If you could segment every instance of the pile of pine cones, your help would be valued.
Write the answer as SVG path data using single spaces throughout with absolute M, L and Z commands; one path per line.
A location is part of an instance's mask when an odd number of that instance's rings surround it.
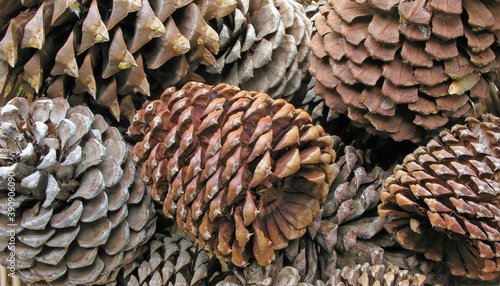
M 11 285 L 10 272 L 29 285 L 205 285 L 224 286 L 361 285 L 492 284 L 500 282 L 500 17 L 500 0 L 327 0 L 315 1 L 277 0 L 64 0 L 4 0 L 0 5 L 0 257 L 0 284 Z

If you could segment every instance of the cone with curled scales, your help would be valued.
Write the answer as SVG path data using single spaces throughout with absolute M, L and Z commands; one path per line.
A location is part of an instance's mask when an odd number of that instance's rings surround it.
M 450 130 L 443 131 L 438 138 L 432 140 L 424 147 L 420 147 L 405 158 L 403 164 L 396 167 L 392 176 L 387 179 L 382 195 L 382 203 L 378 210 L 381 217 L 390 221 L 385 227 L 404 248 L 424 254 L 427 259 L 446 262 L 454 275 L 486 280 L 497 278 L 500 274 L 500 189 L 499 181 L 500 171 L 500 119 L 488 113 L 480 119 L 468 118 L 466 125 L 456 125 Z
M 173 85 L 181 85 L 190 80 L 208 81 L 212 83 L 227 82 L 243 85 L 246 89 L 272 92 L 276 95 L 290 96 L 299 88 L 300 80 L 305 74 L 310 59 L 309 44 L 312 26 L 301 5 L 291 0 L 263 1 L 234 0 L 220 1 L 182 0 L 170 1 L 124 0 L 104 1 L 100 0 L 34 1 L 10 0 L 2 3 L 5 8 L 0 13 L 0 95 L 9 99 L 19 94 L 25 97 L 35 97 L 41 94 L 49 97 L 68 96 L 72 104 L 86 102 L 107 109 L 118 120 L 122 117 L 131 121 L 135 111 L 134 105 L 150 94 L 160 94 L 163 89 Z
M 141 181 L 132 161 L 132 148 L 127 145 L 116 128 L 108 126 L 100 115 L 93 115 L 87 107 L 81 106 L 70 108 L 68 102 L 62 98 L 41 99 L 29 104 L 25 99 L 16 98 L 0 109 L 0 201 L 0 263 L 8 265 L 13 253 L 16 264 L 16 272 L 24 282 L 37 285 L 95 285 L 114 280 L 120 268 L 132 262 L 138 254 L 138 249 L 155 231 L 155 216 L 153 203 L 149 192 Z
M 323 97 L 327 106 L 337 113 L 346 113 L 357 126 L 364 127 L 371 133 L 388 135 L 397 141 L 408 140 L 418 142 L 428 133 L 464 119 L 472 114 L 472 103 L 488 97 L 500 63 L 498 55 L 500 30 L 500 1 L 463 0 L 451 1 L 419 0 L 411 1 L 392 0 L 388 1 L 373 0 L 365 1 L 342 0 L 331 0 L 320 8 L 320 13 L 315 19 L 316 34 L 312 37 L 310 45 L 313 54 L 309 70 L 317 79 L 315 93 Z
M 283 99 L 273 100 L 267 94 L 241 90 L 234 85 L 222 84 L 215 86 L 190 81 L 180 91 L 170 87 L 162 95 L 160 100 L 152 101 L 137 113 L 129 130 L 130 135 L 143 135 L 144 139 L 134 147 L 134 160 L 142 163 L 142 179 L 151 186 L 153 198 L 162 203 L 165 214 L 176 219 L 178 226 L 185 231 L 205 249 L 216 254 L 221 260 L 230 261 L 239 266 L 246 266 L 254 256 L 260 265 L 267 265 L 275 259 L 275 250 L 285 248 L 289 241 L 302 236 L 318 211 L 328 192 L 328 186 L 332 178 L 335 153 L 332 149 L 332 137 L 325 133 L 321 127 L 312 125 L 310 116 L 301 109 L 296 109 Z

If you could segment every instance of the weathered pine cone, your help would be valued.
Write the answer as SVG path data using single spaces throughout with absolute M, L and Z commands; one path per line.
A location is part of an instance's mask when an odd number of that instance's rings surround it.
M 310 45 L 313 54 L 309 70 L 316 78 L 315 92 L 324 98 L 327 106 L 338 113 L 346 113 L 355 124 L 365 127 L 369 132 L 388 135 L 397 141 L 408 140 L 418 142 L 430 131 L 437 130 L 449 123 L 472 114 L 472 102 L 489 97 L 489 88 L 500 65 L 497 55 L 500 29 L 500 3 L 496 1 L 467 0 L 449 1 L 416 0 L 412 1 L 378 1 L 330 0 L 328 4 L 320 7 L 321 14 L 315 18 L 316 34 L 312 37 Z
M 334 274 L 335 269 L 369 261 L 371 265 L 383 263 L 384 249 L 368 240 L 383 229 L 384 222 L 378 216 L 375 208 L 380 200 L 379 192 L 386 174 L 380 167 L 373 167 L 365 157 L 365 153 L 350 146 L 340 147 L 335 148 L 340 157 L 334 164 L 334 179 L 326 200 L 314 221 L 308 228 L 308 233 L 299 241 L 292 241 L 285 250 L 286 257 L 284 265 L 289 265 L 297 268 L 304 282 L 313 283 L 318 279 L 326 281 Z M 341 140 L 334 136 L 334 146 L 339 145 Z
M 312 286 L 312 284 L 302 282 L 298 269 L 289 266 L 281 268 L 273 264 L 263 267 L 254 262 L 244 268 L 233 267 L 232 271 L 234 274 L 228 276 L 222 281 L 217 283 L 216 286 Z M 324 285 L 323 281 L 318 281 L 319 285 Z
M 214 56 L 219 50 L 219 35 L 207 22 L 211 19 L 226 16 L 236 8 L 237 1 L 142 1 L 138 0 L 128 1 L 82 1 L 17 1 L 12 1 L 10 8 L 0 10 L 0 20 L 11 14 L 8 25 L 1 25 L 3 37 L 0 42 L 0 91 L 2 95 L 11 97 L 20 92 L 25 96 L 45 95 L 49 97 L 71 96 L 72 102 L 94 99 L 94 103 L 109 109 L 118 121 L 122 115 L 131 120 L 135 112 L 132 97 L 139 94 L 150 95 L 150 89 L 169 80 L 170 85 L 201 78 L 190 71 L 190 63 L 214 64 Z M 153 73 L 149 78 L 146 73 Z
M 455 125 L 450 131 L 444 130 L 438 138 L 431 140 L 426 147 L 420 147 L 405 158 L 404 163 L 396 167 L 393 174 L 387 179 L 382 195 L 382 203 L 379 207 L 379 214 L 384 219 L 391 220 L 386 225 L 386 229 L 395 236 L 400 245 L 407 249 L 422 253 L 430 260 L 446 261 L 454 275 L 487 280 L 500 276 L 500 228 L 498 222 L 500 215 L 499 195 L 500 157 L 499 149 L 500 141 L 500 119 L 492 115 L 484 115 L 482 121 L 472 118 L 467 119 L 467 125 Z
M 221 270 L 221 266 L 219 261 L 216 257 L 212 256 L 198 246 L 189 238 L 185 238 L 177 234 L 170 235 L 156 234 L 144 247 L 143 253 L 134 262 L 123 268 L 123 272 L 119 274 L 117 281 L 122 285 L 130 286 L 167 285 L 190 285 L 194 286 L 207 285 Z
M 103 284 L 114 279 L 121 267 L 133 261 L 138 254 L 138 249 L 155 231 L 153 202 L 132 161 L 132 148 L 127 145 L 116 128 L 108 126 L 100 115 L 93 115 L 87 107 L 81 106 L 70 108 L 68 102 L 62 98 L 38 100 L 29 105 L 25 99 L 16 98 L 0 109 L 0 207 L 0 262 L 8 266 L 11 253 L 15 254 L 16 269 L 23 282 L 44 285 L 90 285 Z M 16 233 L 12 238 L 8 233 L 11 229 Z
M 153 198 L 162 203 L 165 214 L 176 218 L 177 224 L 205 249 L 216 254 L 223 261 L 231 260 L 235 265 L 245 266 L 254 255 L 259 264 L 265 266 L 275 259 L 275 250 L 286 248 L 288 241 L 302 237 L 326 197 L 333 170 L 332 162 L 335 158 L 335 152 L 331 149 L 332 139 L 321 127 L 310 124 L 310 116 L 302 110 L 297 109 L 282 99 L 274 100 L 264 93 L 243 91 L 234 85 L 222 84 L 215 86 L 191 82 L 178 91 L 172 88 L 167 89 L 159 100 L 153 101 L 138 112 L 129 130 L 130 135 L 145 134 L 144 140 L 134 146 L 135 162 L 145 161 L 142 168 L 142 178 L 152 189 Z
M 303 6 L 292 0 L 258 0 L 256 1 L 238 1 L 238 7 L 233 13 L 226 17 L 215 20 L 214 29 L 219 31 L 220 43 L 220 51 L 216 58 L 215 66 L 203 65 L 199 72 L 210 84 L 227 83 L 237 85 L 246 90 L 266 92 L 273 98 L 283 98 L 291 100 L 295 92 L 300 88 L 301 80 L 306 76 L 310 58 L 309 43 L 312 32 L 312 25 L 305 13 Z
M 407 270 L 400 270 L 397 266 L 387 267 L 383 265 L 375 265 L 371 266 L 367 263 L 359 264 L 353 267 L 345 267 L 341 269 L 336 269 L 334 275 L 327 281 L 326 285 L 341 285 L 350 286 L 373 285 L 385 285 L 389 286 L 404 285 L 425 285 L 426 280 L 426 276 L 421 274 L 410 275 Z

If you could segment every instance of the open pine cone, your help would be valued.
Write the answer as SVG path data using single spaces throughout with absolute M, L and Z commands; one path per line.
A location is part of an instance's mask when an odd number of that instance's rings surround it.
M 335 152 L 331 149 L 332 139 L 321 127 L 310 124 L 310 116 L 302 110 L 297 109 L 282 99 L 274 100 L 264 93 L 243 91 L 234 85 L 220 84 L 215 87 L 201 83 L 191 82 L 176 92 L 174 88 L 167 89 L 159 100 L 153 101 L 138 112 L 129 130 L 130 135 L 145 134 L 143 141 L 135 145 L 134 150 L 136 163 L 144 161 L 142 169 L 142 178 L 152 189 L 153 198 L 162 203 L 166 216 L 175 216 L 179 228 L 187 231 L 205 249 L 216 254 L 223 261 L 231 260 L 235 265 L 246 266 L 254 255 L 260 265 L 267 265 L 275 259 L 275 250 L 286 248 L 288 241 L 302 237 L 326 197 L 333 170 L 332 162 L 335 158 Z
M 210 257 L 208 253 L 195 244 L 190 238 L 184 238 L 177 234 L 170 235 L 156 234 L 144 247 L 143 253 L 134 262 L 123 268 L 123 271 L 116 280 L 125 286 L 172 285 L 189 285 L 194 286 L 209 285 L 209 283 L 216 275 L 215 273 L 221 271 L 221 266 L 219 261 L 215 256 Z
M 404 163 L 396 167 L 392 176 L 387 179 L 382 195 L 383 204 L 379 205 L 379 214 L 383 219 L 392 220 L 385 226 L 388 231 L 395 234 L 396 239 L 403 248 L 423 253 L 427 259 L 446 262 L 454 275 L 487 280 L 500 276 L 500 227 L 498 221 L 500 217 L 500 187 L 499 183 L 500 169 L 500 119 L 489 114 L 482 117 L 482 121 L 472 118 L 467 119 L 467 125 L 455 125 L 450 131 L 444 130 L 438 138 L 431 140 L 426 147 L 420 147 L 405 158 Z
M 306 75 L 310 58 L 309 43 L 312 32 L 312 25 L 305 13 L 303 6 L 292 0 L 258 0 L 256 1 L 238 1 L 238 8 L 227 17 L 216 19 L 215 29 L 219 31 L 220 41 L 220 51 L 216 58 L 216 63 L 214 67 L 205 66 L 198 72 L 211 84 L 225 83 L 237 85 L 244 89 L 253 91 L 266 92 L 273 98 L 283 98 L 290 100 L 299 88 L 302 80 Z
M 132 161 L 132 148 L 127 145 L 116 128 L 108 126 L 100 115 L 93 115 L 87 107 L 81 106 L 70 108 L 68 102 L 62 98 L 38 100 L 29 105 L 25 99 L 16 98 L 0 109 L 0 211 L 0 263 L 8 265 L 11 253 L 15 254 L 16 270 L 23 281 L 35 284 L 49 282 L 55 285 L 90 285 L 103 284 L 114 279 L 120 268 L 133 261 L 138 254 L 138 249 L 155 231 L 153 203 L 149 192 L 141 181 Z M 15 237 L 14 248 L 8 246 Z M 8 236 L 11 229 L 14 236 Z
M 313 54 L 309 70 L 317 79 L 315 91 L 324 98 L 327 106 L 338 113 L 347 113 L 357 126 L 363 126 L 371 133 L 387 134 L 396 141 L 409 140 L 417 142 L 429 131 L 437 130 L 457 118 L 464 118 L 472 114 L 472 101 L 489 97 L 489 88 L 500 65 L 498 57 L 500 25 L 500 1 L 461 0 L 453 1 L 439 1 L 425 0 L 403 1 L 397 0 L 385 1 L 375 0 L 365 1 L 343 0 L 330 0 L 328 4 L 320 7 L 321 14 L 315 18 L 316 34 L 312 37 L 310 45 Z

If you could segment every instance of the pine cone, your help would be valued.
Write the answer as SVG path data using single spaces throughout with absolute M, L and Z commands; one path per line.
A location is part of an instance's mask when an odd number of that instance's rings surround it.
M 385 285 L 389 286 L 402 285 L 424 285 L 426 281 L 426 276 L 420 274 L 410 275 L 407 270 L 401 270 L 396 266 L 388 267 L 388 268 L 383 265 L 375 265 L 371 266 L 367 263 L 362 264 L 358 264 L 354 267 L 345 267 L 341 269 L 336 269 L 334 275 L 327 281 L 327 285 L 344 285 L 348 286 L 369 285 Z
M 500 134 L 500 119 L 492 115 L 484 115 L 482 121 L 472 118 L 467 119 L 467 125 L 455 125 L 450 131 L 444 130 L 438 138 L 431 140 L 426 147 L 420 147 L 405 158 L 404 163 L 396 167 L 392 176 L 387 179 L 382 195 L 383 204 L 379 205 L 379 214 L 384 219 L 393 220 L 385 226 L 388 231 L 395 234 L 396 239 L 404 248 L 423 253 L 426 258 L 438 261 L 446 261 L 454 275 L 487 280 L 500 276 L 500 228 L 497 221 L 500 217 L 499 193 L 500 189 L 498 181 L 500 166 L 500 155 L 498 151 Z
M 210 280 L 216 276 L 215 273 L 221 271 L 221 265 L 217 258 L 209 256 L 207 252 L 201 249 L 189 238 L 184 238 L 177 234 L 167 236 L 163 234 L 155 234 L 153 238 L 144 246 L 145 250 L 134 262 L 125 267 L 117 279 L 123 285 L 131 286 L 166 285 L 207 285 Z
M 470 100 L 475 101 L 489 97 L 489 86 L 500 64 L 497 58 L 500 21 L 497 16 L 500 12 L 500 2 L 474 0 L 452 1 L 430 1 L 426 0 L 404 1 L 378 1 L 331 0 L 328 5 L 320 6 L 321 14 L 315 18 L 316 34 L 312 37 L 310 45 L 313 54 L 309 70 L 317 79 L 315 91 L 324 98 L 327 106 L 337 113 L 346 113 L 359 126 L 364 126 L 370 133 L 387 134 L 396 141 L 409 140 L 417 143 L 427 132 L 439 129 L 455 119 L 468 117 L 473 113 Z
M 234 274 L 228 276 L 222 281 L 216 284 L 216 286 L 307 286 L 312 284 L 302 282 L 298 269 L 289 266 L 281 268 L 273 264 L 263 267 L 254 262 L 244 268 L 238 268 L 234 267 L 233 270 Z
M 134 146 L 135 162 L 145 161 L 142 168 L 142 178 L 147 184 L 152 185 L 152 196 L 157 201 L 163 203 L 163 210 L 167 216 L 175 217 L 180 228 L 187 231 L 205 249 L 216 254 L 219 259 L 226 261 L 231 260 L 235 265 L 246 266 L 253 255 L 263 267 L 275 259 L 275 250 L 285 248 L 289 241 L 302 236 L 326 197 L 333 170 L 331 165 L 336 153 L 331 149 L 332 139 L 321 127 L 310 124 L 310 116 L 302 110 L 297 109 L 282 99 L 274 100 L 264 93 L 242 91 L 236 86 L 221 83 L 215 87 L 191 81 L 178 91 L 172 88 L 167 89 L 160 100 L 153 101 L 138 112 L 129 130 L 130 134 L 145 134 L 144 140 Z
M 257 1 L 249 1 L 245 5 L 243 1 L 238 1 L 238 7 L 231 15 L 218 21 L 214 28 L 220 32 L 220 51 L 216 58 L 216 63 L 214 67 L 204 66 L 200 72 L 210 84 L 227 83 L 237 85 L 244 89 L 268 93 L 273 98 L 284 98 L 290 101 L 295 93 L 300 87 L 301 81 L 306 75 L 310 59 L 309 43 L 312 31 L 312 25 L 305 13 L 304 7 L 295 1 L 291 0 L 261 0 Z
M 211 19 L 227 16 L 236 8 L 237 0 L 219 1 L 123 1 L 119 0 L 109 1 L 48 1 L 12 1 L 11 13 L 0 11 L 0 17 L 12 16 L 8 25 L 0 26 L 3 37 L 0 43 L 0 95 L 12 97 L 19 93 L 26 97 L 43 94 L 49 97 L 70 96 L 74 102 L 88 101 L 91 97 L 94 103 L 109 109 L 118 121 L 122 115 L 131 120 L 135 112 L 132 97 L 141 94 L 149 97 L 150 90 L 159 84 L 171 85 L 201 78 L 190 71 L 191 63 L 213 65 L 215 61 L 214 56 L 219 50 L 219 35 L 207 22 Z
M 150 194 L 141 181 L 132 161 L 132 149 L 127 145 L 116 128 L 108 126 L 101 115 L 93 115 L 87 107 L 81 106 L 70 108 L 68 102 L 61 98 L 39 100 L 29 104 L 25 99 L 15 98 L 0 110 L 0 175 L 3 179 L 0 184 L 1 195 L 0 204 L 0 255 L 2 264 L 7 265 L 11 252 L 15 254 L 18 273 L 23 281 L 35 284 L 49 282 L 55 285 L 83 284 L 88 285 L 102 284 L 113 280 L 121 267 L 132 262 L 138 253 L 138 246 L 144 243 L 155 231 L 153 203 Z M 9 230 L 15 230 L 15 248 L 8 247 L 10 241 Z M 10 198 L 15 198 L 13 207 Z M 14 197 L 10 193 L 14 188 Z

